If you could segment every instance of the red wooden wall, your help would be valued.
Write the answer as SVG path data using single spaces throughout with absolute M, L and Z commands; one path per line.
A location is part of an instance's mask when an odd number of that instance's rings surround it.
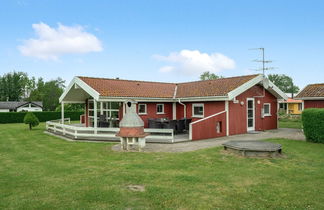
M 267 91 L 265 91 L 265 97 L 254 97 L 263 95 L 263 87 L 259 86 L 254 86 L 237 97 L 236 98 L 240 102 L 235 104 L 232 100 L 229 103 L 229 135 L 242 134 L 247 132 L 247 98 L 255 98 L 255 130 L 260 131 L 262 130 L 275 129 L 277 128 L 277 98 Z M 261 118 L 261 109 L 264 103 L 271 103 L 271 116 L 266 116 L 263 118 Z M 244 101 L 244 105 L 241 105 L 240 101 Z M 258 100 L 260 102 L 258 105 Z
M 324 108 L 324 100 L 305 100 L 304 103 L 304 109 L 309 108 Z
M 140 102 L 137 104 L 146 104 L 147 106 L 147 114 L 143 115 L 141 114 L 139 115 L 144 122 L 144 127 L 147 128 L 148 126 L 148 119 L 151 118 L 165 118 L 172 119 L 173 115 L 172 108 L 172 103 L 168 102 L 165 103 L 161 102 L 156 103 L 151 102 L 141 103 Z M 157 104 L 164 104 L 164 114 L 157 114 L 157 107 L 156 109 Z M 137 106 L 137 110 L 138 112 L 138 108 Z
M 225 110 L 225 102 L 223 101 L 215 101 L 211 102 L 189 102 L 184 103 L 186 106 L 186 118 L 192 118 L 192 120 L 193 122 L 202 118 L 193 118 L 192 115 L 192 104 L 196 104 L 194 103 L 200 104 L 204 104 L 204 117 L 208 117 L 209 116 Z M 178 103 L 177 104 L 177 119 L 181 119 L 184 118 L 184 106 Z
M 204 139 L 215 138 L 219 137 L 226 136 L 226 113 L 221 113 L 223 114 L 218 115 L 194 124 L 192 124 L 192 140 L 199 140 Z M 219 123 L 220 121 L 221 125 L 220 133 L 217 133 L 217 129 L 216 129 L 218 121 Z

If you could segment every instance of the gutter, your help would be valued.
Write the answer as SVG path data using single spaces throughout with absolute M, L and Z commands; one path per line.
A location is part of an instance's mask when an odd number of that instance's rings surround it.
M 183 104 L 179 98 L 178 100 L 179 104 L 183 105 L 184 107 L 184 118 L 186 118 L 186 105 L 184 103 Z

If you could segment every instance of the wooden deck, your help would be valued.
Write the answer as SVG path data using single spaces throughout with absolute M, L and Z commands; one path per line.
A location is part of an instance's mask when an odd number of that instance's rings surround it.
M 47 121 L 46 124 L 46 130 L 56 135 L 60 135 L 66 137 L 77 140 L 100 141 L 111 141 L 115 142 L 119 141 L 119 137 L 115 136 L 119 129 L 120 128 L 101 128 L 85 127 L 84 124 L 70 124 L 67 121 L 65 125 L 58 121 Z M 184 134 L 174 135 L 173 130 L 171 129 L 157 129 L 145 128 L 144 131 L 151 134 L 146 137 L 146 142 L 151 143 L 175 143 L 180 142 L 189 141 L 189 134 Z

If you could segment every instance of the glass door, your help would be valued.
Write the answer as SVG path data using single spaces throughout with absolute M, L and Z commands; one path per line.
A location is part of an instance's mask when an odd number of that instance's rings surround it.
M 255 115 L 254 102 L 254 98 L 248 98 L 247 101 L 247 131 L 254 131 L 255 129 Z

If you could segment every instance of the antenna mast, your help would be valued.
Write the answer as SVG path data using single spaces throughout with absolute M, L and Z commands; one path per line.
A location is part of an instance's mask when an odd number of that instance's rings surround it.
M 262 63 L 262 68 L 256 69 L 254 70 L 258 71 L 262 71 L 263 76 L 265 76 L 265 71 L 275 69 L 274 67 L 265 67 L 265 64 L 268 63 L 272 63 L 272 60 L 265 60 L 265 48 L 261 47 L 259 48 L 253 48 L 248 50 L 260 50 L 262 53 L 262 60 L 258 60 L 258 59 L 253 60 L 253 62 L 257 62 Z

